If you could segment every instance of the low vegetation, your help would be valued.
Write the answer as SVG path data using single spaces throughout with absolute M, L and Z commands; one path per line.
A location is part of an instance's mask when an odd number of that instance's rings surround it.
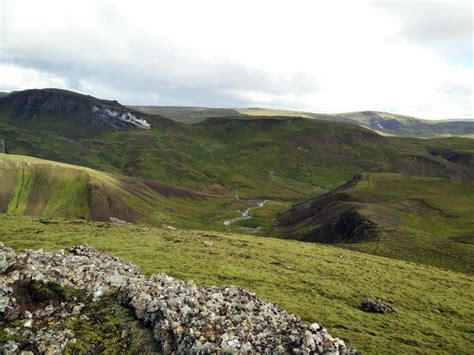
M 474 317 L 474 305 L 471 295 L 474 291 L 474 279 L 468 275 L 402 261 L 365 254 L 325 245 L 253 236 L 181 230 L 172 231 L 132 225 L 116 226 L 105 223 L 89 223 L 84 221 L 46 220 L 24 217 L 0 216 L 0 240 L 17 250 L 42 247 L 49 250 L 55 250 L 81 243 L 88 243 L 100 249 L 110 251 L 122 258 L 140 265 L 144 273 L 164 272 L 182 279 L 193 279 L 200 285 L 234 285 L 244 287 L 298 315 L 307 321 L 317 321 L 323 323 L 333 335 L 341 337 L 365 353 L 408 353 L 473 353 L 473 331 L 470 320 Z M 361 301 L 368 296 L 382 299 L 394 305 L 400 312 L 387 314 L 363 313 L 359 308 Z
M 22 215 L 39 216 L 45 218 L 56 217 L 109 221 L 109 217 L 119 218 L 128 222 L 141 222 L 168 227 L 204 228 L 224 229 L 222 221 L 235 215 L 238 210 L 246 206 L 248 202 L 236 200 L 233 196 L 217 196 L 201 194 L 152 181 L 145 181 L 111 173 L 105 173 L 88 168 L 25 156 L 0 154 L 0 212 L 12 215 Z
M 342 247 L 388 257 L 422 263 L 468 273 L 474 273 L 474 185 L 473 181 L 463 181 L 448 179 L 410 176 L 398 174 L 377 173 L 358 178 L 327 194 L 299 204 L 291 209 L 280 213 L 277 224 L 278 228 L 272 232 L 286 238 L 335 244 Z
M 48 89 L 16 92 L 0 98 L 0 138 L 11 154 L 0 154 L 0 241 L 18 250 L 40 247 L 51 250 L 87 243 L 140 265 L 145 273 L 164 272 L 182 279 L 191 278 L 201 285 L 237 285 L 248 289 L 309 321 L 317 321 L 364 353 L 473 353 L 474 233 L 474 146 L 471 138 L 473 122 L 427 122 L 377 111 L 330 115 L 263 109 L 225 109 L 136 107 L 141 113 L 120 104 L 60 90 Z M 98 315 L 89 322 L 72 324 L 80 339 L 73 351 L 83 351 L 89 344 L 119 352 L 123 344 L 118 323 L 130 321 L 127 313 L 104 300 L 103 312 L 91 305 L 86 311 Z M 363 313 L 358 307 L 365 297 L 391 303 L 399 312 L 384 314 Z M 116 118 L 131 113 L 142 126 Z M 125 345 L 140 347 L 141 331 L 135 328 L 138 343 Z M 96 107 L 113 114 L 102 118 Z M 118 219 L 116 224 L 109 223 L 110 216 Z
M 59 310 L 59 303 L 76 303 L 82 306 L 81 312 L 63 313 L 63 318 L 55 323 L 54 330 L 58 332 L 71 330 L 74 334 L 75 342 L 67 345 L 64 350 L 64 354 L 93 353 L 101 353 L 105 351 L 109 353 L 138 353 L 151 354 L 156 352 L 157 345 L 149 330 L 139 323 L 134 316 L 131 310 L 117 304 L 116 300 L 106 296 L 98 301 L 92 301 L 92 297 L 85 292 L 52 284 L 47 284 L 35 281 L 23 281 L 17 283 L 13 288 L 17 304 L 23 312 L 34 313 L 46 305 L 53 305 Z M 33 328 L 22 326 L 21 318 L 12 322 L 0 323 L 0 344 L 5 344 L 10 341 L 16 342 L 23 351 L 31 351 L 38 350 L 31 347 L 31 336 L 26 335 L 31 332 Z M 11 326 L 19 326 L 16 330 L 12 332 Z

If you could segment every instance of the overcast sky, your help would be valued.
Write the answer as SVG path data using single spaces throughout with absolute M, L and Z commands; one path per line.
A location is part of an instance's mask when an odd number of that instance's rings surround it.
M 342 112 L 364 110 L 379 110 L 412 115 L 424 118 L 473 118 L 474 53 L 473 48 L 473 2 L 425 1 L 356 1 L 240 0 L 98 1 L 0 0 L 0 91 L 53 87 L 68 89 L 107 99 L 116 99 L 124 104 L 179 105 L 228 107 L 257 106 L 306 110 L 316 112 Z

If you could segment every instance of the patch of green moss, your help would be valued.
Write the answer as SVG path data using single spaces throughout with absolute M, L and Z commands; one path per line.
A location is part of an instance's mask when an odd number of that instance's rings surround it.
M 65 322 L 65 327 L 73 331 L 77 342 L 68 345 L 65 351 L 66 354 L 91 353 L 124 354 L 151 354 L 158 353 L 158 345 L 153 338 L 152 330 L 140 325 L 138 321 L 132 315 L 130 310 L 117 304 L 116 300 L 109 298 L 104 298 L 96 302 L 92 302 L 90 298 L 85 301 L 86 306 L 81 312 L 81 318 L 72 318 Z
M 42 213 L 43 216 L 48 217 L 84 218 L 87 218 L 89 214 L 89 202 L 87 198 L 87 185 L 89 181 L 89 177 L 85 172 L 80 172 L 75 176 L 67 178 L 60 182 L 56 188 L 51 192 L 51 196 L 46 207 Z
M 95 303 L 85 291 L 62 287 L 55 284 L 24 280 L 14 284 L 13 288 L 16 301 L 20 308 L 32 312 L 49 304 L 58 307 L 63 302 L 83 303 L 85 307 L 77 314 L 66 314 L 65 318 L 58 323 L 50 326 L 52 330 L 58 331 L 67 329 L 73 331 L 76 342 L 68 344 L 65 350 L 66 354 L 100 353 L 115 354 L 158 354 L 158 345 L 153 338 L 153 332 L 139 323 L 128 308 L 122 307 L 114 298 L 103 298 Z M 3 320 L 0 324 L 0 345 L 12 340 L 18 343 L 21 350 L 33 350 L 32 346 L 22 334 L 29 329 L 22 327 L 22 320 L 10 321 Z M 14 334 L 9 333 L 6 328 L 14 329 Z M 47 326 L 43 323 L 42 328 Z M 38 330 L 35 326 L 34 330 Z
M 35 177 L 35 171 L 30 169 L 20 168 L 17 172 L 16 182 L 12 198 L 8 206 L 7 213 L 17 215 L 22 215 L 26 209 L 29 195 L 29 193 L 33 185 L 34 175 Z

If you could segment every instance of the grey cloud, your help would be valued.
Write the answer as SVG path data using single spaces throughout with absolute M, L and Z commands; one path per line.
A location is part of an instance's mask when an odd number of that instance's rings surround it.
M 473 29 L 473 25 L 472 2 L 468 1 L 453 2 L 443 1 L 385 1 L 383 2 L 375 2 L 376 6 L 382 9 L 388 13 L 401 19 L 404 25 L 404 31 L 410 38 L 421 41 L 428 40 L 442 40 L 451 39 L 455 37 L 472 37 Z
M 301 94 L 318 89 L 314 80 L 303 75 L 293 75 L 287 78 L 276 78 L 270 74 L 249 68 L 241 64 L 233 63 L 208 64 L 198 61 L 187 61 L 172 52 L 158 51 L 153 52 L 154 58 L 151 62 L 143 62 L 137 59 L 134 65 L 134 58 L 130 58 L 127 62 L 115 61 L 112 54 L 97 62 L 82 58 L 76 61 L 63 55 L 51 55 L 29 52 L 27 48 L 9 48 L 7 55 L 1 62 L 27 68 L 31 68 L 63 78 L 71 89 L 79 90 L 83 89 L 81 82 L 91 82 L 98 86 L 108 86 L 117 91 L 132 93 L 137 101 L 132 103 L 142 104 L 140 97 L 157 97 L 169 104 L 192 104 L 211 105 L 248 104 L 250 102 L 240 99 L 235 93 L 248 91 L 263 92 L 270 95 Z M 143 94 L 136 97 L 137 91 Z M 153 53 L 147 53 L 149 59 Z
M 128 57 L 116 58 L 114 53 L 104 53 L 103 60 L 98 61 L 85 55 L 76 59 L 66 48 L 63 53 L 58 53 L 56 49 L 49 50 L 44 47 L 42 52 L 38 52 L 26 43 L 21 44 L 10 40 L 4 48 L 4 54 L 0 62 L 27 68 L 31 68 L 62 77 L 72 89 L 81 89 L 80 81 L 92 81 L 98 84 L 112 87 L 116 90 L 129 91 L 156 92 L 159 97 L 168 97 L 170 93 L 179 91 L 186 94 L 179 103 L 187 103 L 183 100 L 204 100 L 201 104 L 212 104 L 222 102 L 221 97 L 232 98 L 232 94 L 221 92 L 242 91 L 262 92 L 272 95 L 294 94 L 298 95 L 317 90 L 317 86 L 314 80 L 301 74 L 295 74 L 288 77 L 276 77 L 269 73 L 250 68 L 238 63 L 225 63 L 211 64 L 196 58 L 187 58 L 184 54 L 156 45 L 145 51 L 141 50 L 140 57 L 133 53 Z M 240 102 L 239 98 L 234 98 L 234 102 Z M 92 47 L 88 50 L 94 51 Z
M 473 35 L 474 31 L 473 22 L 473 3 L 470 1 L 460 1 L 456 2 L 442 1 L 379 1 L 374 3 L 376 7 L 393 17 L 401 21 L 403 27 L 402 32 L 403 36 L 410 41 L 422 45 L 427 45 L 431 47 L 436 48 L 440 51 L 452 62 L 465 65 L 473 64 L 474 59 L 473 42 Z
M 77 16 L 66 7 L 51 8 L 51 26 L 33 13 L 31 20 L 22 22 L 23 14 L 21 5 L 15 16 L 0 15 L 0 64 L 7 64 L 22 68 L 32 68 L 51 78 L 60 78 L 66 88 L 109 99 L 116 99 L 125 104 L 138 104 L 213 106 L 270 106 L 283 108 L 308 109 L 342 106 L 351 99 L 341 87 L 358 77 L 350 75 L 360 69 L 366 71 L 368 81 L 360 83 L 360 100 L 365 105 L 374 103 L 379 110 L 391 110 L 392 102 L 386 102 L 383 97 L 374 98 L 370 90 L 365 87 L 375 82 L 371 68 L 357 66 L 357 60 L 366 55 L 374 56 L 388 44 L 366 46 L 364 50 L 370 52 L 346 53 L 343 37 L 335 52 L 332 30 L 323 28 L 325 42 L 318 36 L 313 40 L 311 31 L 301 32 L 277 32 L 273 49 L 270 44 L 267 52 L 265 40 L 256 48 L 243 45 L 253 38 L 253 32 L 239 34 L 238 30 L 214 38 L 213 28 L 202 37 L 191 33 L 200 23 L 187 24 L 178 17 L 167 24 L 172 28 L 161 27 L 160 16 L 165 16 L 157 10 L 156 22 L 133 22 L 137 17 L 127 13 L 128 7 L 115 6 L 115 2 L 100 3 L 90 9 L 91 17 L 83 20 L 84 12 Z M 413 3 L 409 5 L 398 3 L 377 3 L 379 9 L 403 21 L 403 36 L 428 48 L 438 48 L 459 61 L 472 60 L 472 49 L 468 30 L 473 19 L 455 7 Z M 393 111 L 400 111 L 407 105 L 400 99 L 393 103 Z M 466 89 L 451 88 L 449 94 L 467 96 Z M 215 14 L 209 13 L 202 21 L 211 24 Z M 297 22 L 281 23 L 282 28 L 294 28 Z M 335 59 L 333 64 L 330 60 L 318 61 L 319 57 Z M 227 55 L 221 48 L 237 52 Z M 295 50 L 294 41 L 302 46 Z M 347 82 L 340 74 L 347 73 Z M 265 25 L 266 18 L 262 17 L 261 24 Z M 266 31 L 269 37 L 273 36 L 272 31 Z M 314 32 L 322 30 L 315 25 Z M 399 36 L 393 42 L 398 45 Z M 370 96 L 364 97 L 364 89 Z
M 111 91 L 133 93 L 132 98 L 145 96 L 172 100 L 176 104 L 190 104 L 199 100 L 202 104 L 211 105 L 223 104 L 225 99 L 236 103 L 241 102 L 238 92 L 259 92 L 271 95 L 299 95 L 316 91 L 317 87 L 315 80 L 301 73 L 282 77 L 238 63 L 193 57 L 193 53 L 168 42 L 164 43 L 148 34 L 127 29 L 127 19 L 119 14 L 115 6 L 103 4 L 94 9 L 98 19 L 95 28 L 97 33 L 92 32 L 86 27 L 73 29 L 67 26 L 64 32 L 46 32 L 41 29 L 33 33 L 15 30 L 15 26 L 6 15 L 3 19 L 5 29 L 1 38 L 2 48 L 0 63 L 6 63 L 25 68 L 31 68 L 62 78 L 71 89 L 80 90 L 85 86 L 83 82 L 90 83 L 97 87 L 109 87 Z M 183 96 L 170 99 L 179 94 Z

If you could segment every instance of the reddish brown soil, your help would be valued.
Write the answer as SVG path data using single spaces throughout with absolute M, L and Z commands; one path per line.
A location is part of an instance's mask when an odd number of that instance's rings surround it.
M 216 195 L 228 195 L 232 192 L 230 191 L 222 185 L 218 184 L 212 184 L 207 186 L 206 185 L 205 191 L 211 194 Z
M 39 216 L 46 206 L 48 202 L 49 198 L 49 194 L 45 190 L 44 184 L 38 183 L 33 183 L 33 186 L 30 192 L 28 197 L 28 201 L 24 213 L 31 216 Z
M 137 221 L 143 216 L 129 207 L 128 207 L 124 201 L 111 191 L 99 183 L 89 184 L 88 191 L 88 196 L 90 207 L 89 219 L 99 221 L 109 221 L 110 216 L 133 223 Z
M 0 213 L 6 213 L 8 208 L 9 202 L 10 202 L 13 195 L 14 188 L 16 179 L 16 175 L 14 174 L 7 174 L 6 176 L 2 176 L 1 182 L 0 195 Z

